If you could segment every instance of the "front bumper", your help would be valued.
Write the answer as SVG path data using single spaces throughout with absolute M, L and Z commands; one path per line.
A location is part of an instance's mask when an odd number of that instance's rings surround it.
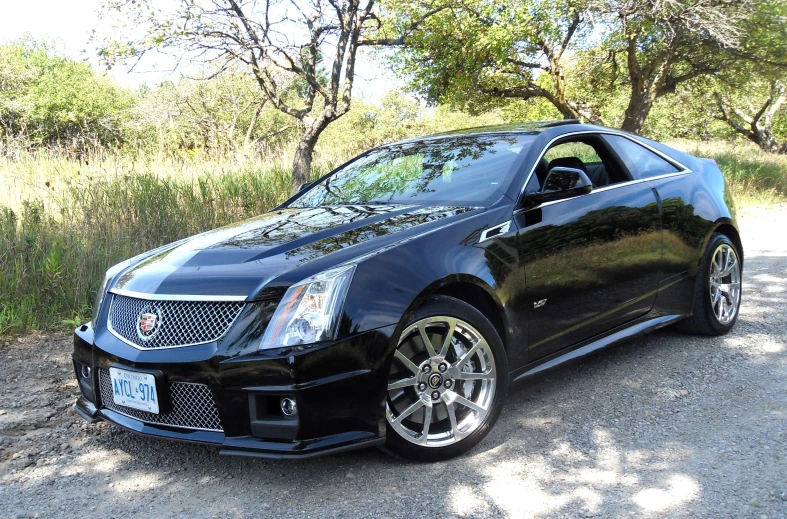
M 214 445 L 221 449 L 220 454 L 281 458 L 303 458 L 382 444 L 385 440 L 385 395 L 391 339 L 395 325 L 361 333 L 352 337 L 310 349 L 292 350 L 279 356 L 253 351 L 238 345 L 217 343 L 164 350 L 138 350 L 100 329 L 97 334 L 89 325 L 76 329 L 73 359 L 82 394 L 73 407 L 82 418 L 91 421 L 105 420 L 136 433 L 168 439 Z M 101 374 L 113 366 L 129 370 L 154 371 L 160 374 L 159 391 L 167 392 L 177 385 L 192 387 L 203 386 L 208 388 L 220 422 L 220 427 L 204 428 L 158 423 L 159 417 L 130 412 L 114 404 L 109 396 L 105 406 L 101 389 Z M 278 402 L 283 397 L 295 399 L 298 411 L 296 417 L 285 417 L 278 409 Z M 188 401 L 175 399 L 162 412 L 162 416 L 180 416 L 178 406 L 188 405 Z M 88 377 L 81 366 L 90 366 Z

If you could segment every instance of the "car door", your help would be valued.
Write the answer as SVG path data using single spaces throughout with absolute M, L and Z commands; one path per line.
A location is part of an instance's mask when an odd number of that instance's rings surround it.
M 584 169 L 594 184 L 591 194 L 520 208 L 513 218 L 518 228 L 520 261 L 526 278 L 528 337 L 528 360 L 535 360 L 621 325 L 647 313 L 654 303 L 658 286 L 662 247 L 660 211 L 656 195 L 647 182 L 635 180 L 608 144 L 597 134 L 583 134 L 559 140 L 545 152 L 525 187 L 525 193 L 538 191 L 550 168 L 558 165 Z

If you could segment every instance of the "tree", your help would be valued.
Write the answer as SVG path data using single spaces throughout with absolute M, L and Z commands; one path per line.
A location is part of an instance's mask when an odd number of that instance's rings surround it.
M 528 100 L 538 98 L 547 99 L 566 118 L 583 118 L 595 122 L 601 122 L 592 104 L 573 99 L 570 85 L 566 85 L 566 59 L 590 36 L 593 26 L 592 17 L 587 14 L 588 4 L 587 0 L 540 0 L 496 2 L 489 0 L 467 0 L 431 17 L 423 23 L 421 30 L 410 38 L 396 63 L 400 71 L 411 78 L 411 85 L 432 103 L 449 103 L 478 112 L 507 99 Z
M 787 135 L 780 136 L 776 126 L 787 118 L 783 108 L 787 101 L 787 4 L 780 1 L 762 1 L 746 23 L 747 38 L 739 52 L 747 58 L 740 66 L 728 68 L 718 78 L 714 91 L 715 104 L 717 109 L 716 118 L 724 122 L 736 132 L 750 140 L 767 152 L 787 154 Z
M 716 74 L 726 67 L 730 67 L 733 57 L 742 58 L 741 54 L 731 52 L 740 50 L 743 37 L 742 24 L 751 13 L 749 0 L 603 0 L 597 7 L 611 29 L 605 37 L 601 46 L 609 52 L 614 75 L 621 70 L 625 72 L 622 83 L 631 89 L 621 128 L 638 134 L 657 98 L 676 92 L 676 86 L 701 76 Z
M 726 123 L 738 133 L 756 144 L 765 151 L 772 153 L 787 154 L 787 139 L 781 141 L 774 131 L 774 121 L 787 101 L 787 90 L 784 83 L 772 79 L 763 89 L 762 81 L 759 82 L 760 90 L 766 93 L 759 96 L 750 92 L 746 109 L 739 108 L 734 101 L 717 93 L 718 119 Z
M 135 118 L 130 122 L 140 135 L 142 146 L 154 140 L 164 147 L 211 150 L 218 153 L 251 152 L 259 142 L 279 135 L 292 136 L 287 134 L 294 126 L 289 118 L 277 110 L 267 107 L 267 99 L 260 97 L 257 85 L 246 73 L 227 71 L 214 77 L 207 73 L 201 73 L 195 78 L 180 77 L 178 81 L 161 82 L 154 90 L 140 93 L 138 105 L 134 111 Z
M 384 32 L 378 15 L 379 7 L 374 0 L 312 0 L 305 2 L 290 0 L 179 0 L 172 10 L 166 10 L 153 0 L 116 0 L 106 4 L 107 11 L 117 16 L 118 24 L 131 20 L 132 31 L 142 29 L 144 35 L 131 41 L 108 37 L 103 43 L 100 54 L 110 66 L 118 60 L 141 57 L 154 49 L 170 51 L 209 63 L 220 71 L 242 64 L 252 75 L 265 99 L 275 108 L 297 120 L 302 131 L 293 161 L 292 186 L 294 191 L 310 178 L 313 151 L 320 134 L 332 123 L 350 110 L 359 47 L 366 45 L 377 45 L 401 42 L 434 8 L 426 5 L 417 9 L 417 17 L 398 24 L 389 24 L 385 30 L 396 30 L 395 34 Z M 306 84 L 300 97 L 292 98 L 287 87 L 296 80 Z
M 546 99 L 566 118 L 577 118 L 600 124 L 604 95 L 627 88 L 628 95 L 621 125 L 624 130 L 639 132 L 656 99 L 674 92 L 678 85 L 701 76 L 715 74 L 730 64 L 730 60 L 748 59 L 742 47 L 742 22 L 750 12 L 750 0 L 508 0 L 502 3 L 490 0 L 467 0 L 427 20 L 422 31 L 411 38 L 397 64 L 411 79 L 413 86 L 432 102 L 446 102 L 478 109 L 509 99 Z

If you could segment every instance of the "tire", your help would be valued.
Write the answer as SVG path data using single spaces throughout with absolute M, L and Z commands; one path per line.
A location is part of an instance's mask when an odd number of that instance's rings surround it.
M 742 291 L 742 266 L 740 262 L 740 252 L 728 237 L 719 233 L 714 233 L 703 255 L 698 272 L 695 287 L 692 315 L 677 324 L 678 329 L 685 333 L 698 335 L 715 336 L 727 334 L 734 327 L 739 313 Z M 719 309 L 724 305 L 729 306 L 726 314 Z M 721 272 L 719 272 L 719 259 L 723 263 Z M 728 264 L 729 258 L 734 259 L 734 265 Z M 728 270 L 727 275 L 719 276 L 715 274 L 724 273 Z
M 431 462 L 449 459 L 467 452 L 484 438 L 499 417 L 508 387 L 508 363 L 502 342 L 495 328 L 482 313 L 470 305 L 452 297 L 433 296 L 406 321 L 398 340 L 388 377 L 388 390 L 386 400 L 387 431 L 385 449 L 398 456 L 414 461 Z M 424 333 L 429 344 L 423 341 Z

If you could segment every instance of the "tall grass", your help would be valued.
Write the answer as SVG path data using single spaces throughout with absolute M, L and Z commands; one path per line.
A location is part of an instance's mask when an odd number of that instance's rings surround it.
M 21 183 L 11 188 L 24 197 L 8 197 L 0 207 L 0 335 L 33 329 L 56 328 L 79 323 L 90 316 L 92 298 L 104 271 L 114 263 L 165 243 L 265 212 L 289 197 L 290 170 L 279 164 L 240 163 L 230 169 L 196 161 L 179 172 L 171 170 L 171 164 L 161 164 L 161 169 L 106 169 L 107 163 L 93 165 L 65 160 L 45 160 L 38 157 L 28 179 L 14 178 Z M 314 169 L 314 176 L 323 174 L 325 165 Z M 34 178 L 40 184 L 37 190 L 29 182 Z
M 739 206 L 769 204 L 787 201 L 787 156 L 765 153 L 752 143 L 740 141 L 729 142 L 721 141 L 702 142 L 690 141 L 676 141 L 669 144 L 695 156 L 711 158 L 715 160 L 724 174 Z
M 165 243 L 265 212 L 287 198 L 289 190 L 289 154 L 285 149 L 280 158 L 258 159 L 247 157 L 208 157 L 197 154 L 176 158 L 95 153 L 86 157 L 73 157 L 44 152 L 0 160 L 0 335 L 35 329 L 62 328 L 90 318 L 93 295 L 106 269 L 112 264 Z M 672 144 L 694 154 L 715 158 L 725 173 L 738 201 L 742 205 L 787 199 L 787 157 L 769 156 L 753 147 L 722 143 L 677 142 Z M 323 173 L 346 157 L 323 154 L 317 158 L 313 178 Z

